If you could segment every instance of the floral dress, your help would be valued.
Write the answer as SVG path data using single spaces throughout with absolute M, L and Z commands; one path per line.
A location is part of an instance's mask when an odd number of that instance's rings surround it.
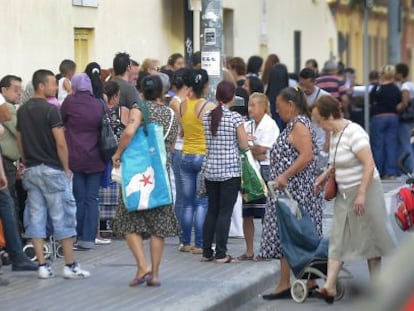
M 287 189 L 295 200 L 308 212 L 320 236 L 322 237 L 322 213 L 323 199 L 322 194 L 315 195 L 313 189 L 317 171 L 317 164 L 318 148 L 316 142 L 316 135 L 312 127 L 311 122 L 305 115 L 300 115 L 290 122 L 289 122 L 273 146 L 270 155 L 270 176 L 271 180 L 275 180 L 277 176 L 286 171 L 294 162 L 299 154 L 289 141 L 289 137 L 294 125 L 298 122 L 303 123 L 311 132 L 313 152 L 313 158 L 306 168 L 290 178 L 287 185 Z M 276 199 L 269 197 L 267 203 L 265 212 L 261 239 L 259 256 L 266 259 L 283 257 L 283 253 L 281 248 L 277 224 L 276 207 Z
M 133 212 L 127 212 L 126 208 L 122 199 L 122 195 L 120 195 L 116 214 L 113 225 L 114 235 L 122 236 L 129 233 L 136 233 L 140 235 L 145 239 L 149 239 L 151 235 L 155 235 L 159 237 L 176 236 L 179 232 L 179 226 L 172 205 L 168 205 L 149 210 Z M 172 125 L 168 135 L 165 139 L 167 149 L 174 145 L 178 132 L 178 123 L 174 115 L 169 107 L 150 102 L 146 102 L 150 115 L 151 122 L 157 122 L 162 125 L 166 134 L 172 118 Z M 168 157 L 167 162 L 167 172 L 169 172 L 169 164 L 170 159 Z M 134 105 L 132 109 L 139 108 Z M 166 156 L 170 157 L 168 151 Z

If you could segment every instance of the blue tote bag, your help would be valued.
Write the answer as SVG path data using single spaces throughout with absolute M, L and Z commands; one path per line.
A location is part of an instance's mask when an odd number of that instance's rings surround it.
M 138 104 L 143 116 L 143 123 L 138 129 L 135 135 L 121 156 L 122 194 L 124 203 L 128 212 L 141 211 L 161 207 L 172 203 L 172 195 L 169 178 L 166 168 L 167 155 L 164 140 L 163 129 L 162 125 L 150 121 L 150 117 L 148 109 L 145 103 L 139 102 Z M 174 116 L 172 112 L 171 116 L 170 129 Z

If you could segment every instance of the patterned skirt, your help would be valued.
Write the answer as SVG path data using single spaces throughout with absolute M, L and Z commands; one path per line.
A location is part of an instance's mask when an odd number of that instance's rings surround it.
M 172 205 L 168 205 L 149 210 L 133 212 L 128 212 L 122 199 L 122 194 L 119 197 L 118 205 L 115 218 L 113 222 L 113 231 L 116 236 L 123 236 L 129 233 L 135 233 L 141 235 L 145 239 L 149 239 L 153 235 L 163 238 L 170 236 L 177 236 L 179 233 L 179 227 L 177 219 L 173 210 Z

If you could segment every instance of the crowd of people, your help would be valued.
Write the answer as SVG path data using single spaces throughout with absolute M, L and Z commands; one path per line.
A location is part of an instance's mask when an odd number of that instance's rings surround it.
M 310 217 L 318 235 L 322 237 L 323 186 L 331 174 L 335 174 L 338 190 L 334 206 L 333 230 L 330 234 L 328 273 L 326 285 L 315 293 L 330 303 L 336 293 L 335 282 L 344 259 L 365 258 L 372 274 L 392 247 L 384 227 L 385 207 L 380 180 L 394 178 L 402 174 L 396 164 L 400 155 L 408 153 L 407 168 L 412 172 L 414 160 L 410 139 L 414 118 L 404 118 L 414 95 L 414 84 L 408 81 L 408 67 L 404 64 L 384 66 L 379 74 L 371 73 L 373 79 L 370 93 L 371 137 L 363 130 L 353 108 L 358 105 L 354 71 L 333 60 L 327 60 L 320 73 L 315 59 L 308 60 L 298 74 L 290 74 L 277 55 L 272 54 L 265 60 L 258 56 L 251 56 L 246 63 L 240 56 L 227 59 L 223 71 L 223 80 L 217 85 L 215 100 L 206 98 L 209 87 L 209 75 L 201 67 L 200 53 L 195 53 L 191 66 L 187 67 L 182 54 L 172 54 L 164 67 L 155 59 L 145 59 L 141 65 L 126 53 L 119 53 L 114 56 L 112 69 L 103 69 L 95 61 L 80 69 L 70 60 L 61 61 L 58 76 L 48 70 L 37 70 L 23 92 L 21 78 L 10 74 L 0 80 L 0 142 L 2 158 L 0 162 L 0 217 L 3 223 L 7 251 L 14 271 L 37 270 L 39 278 L 55 277 L 53 268 L 43 255 L 43 240 L 52 234 L 62 244 L 65 263 L 62 273 L 63 278 L 85 278 L 91 275 L 75 261 L 73 250 L 93 250 L 97 244 L 110 244 L 111 240 L 100 237 L 100 215 L 104 205 L 111 206 L 113 236 L 123 236 L 136 262 L 136 273 L 128 285 L 135 286 L 145 283 L 149 286 L 161 286 L 159 271 L 166 236 L 178 236 L 179 251 L 200 255 L 202 262 L 231 263 L 279 259 L 281 263 L 280 279 L 274 291 L 262 298 L 275 299 L 290 297 L 290 267 L 280 242 L 276 211 L 277 199 L 271 196 L 252 201 L 242 201 L 243 231 L 246 244 L 246 251 L 237 257 L 230 255 L 227 248 L 232 213 L 241 187 L 242 173 L 240 150 L 250 150 L 265 181 L 274 181 L 276 194 L 288 191 Z M 110 180 L 110 169 L 122 165 L 122 155 L 143 123 L 142 103 L 147 107 L 151 121 L 161 124 L 165 135 L 164 143 L 167 154 L 167 171 L 173 175 L 175 194 L 173 202 L 150 210 L 127 212 L 120 185 Z M 101 151 L 100 138 L 103 120 L 107 115 L 119 146 L 111 160 L 105 160 Z M 33 262 L 23 253 L 22 236 L 33 244 L 38 262 Z M 262 219 L 263 226 L 258 252 L 253 244 L 255 218 Z M 151 265 L 146 260 L 143 245 L 145 238 L 150 240 Z M 200 195 L 200 187 L 205 182 L 206 195 Z M 316 283 L 309 281 L 309 288 L 317 288 Z M 236 96 L 245 103 L 236 105 Z M 2 278 L 0 284 L 7 285 L 7 280 Z

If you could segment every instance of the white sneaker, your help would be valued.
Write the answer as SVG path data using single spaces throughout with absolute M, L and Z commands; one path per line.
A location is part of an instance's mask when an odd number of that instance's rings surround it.
M 40 266 L 39 265 L 38 272 L 38 278 L 41 279 L 45 279 L 54 278 L 55 276 L 53 269 L 49 263 L 44 264 L 46 265 Z
M 87 278 L 90 276 L 90 272 L 81 269 L 79 264 L 78 263 L 74 263 L 71 268 L 65 265 L 63 269 L 63 278 L 68 279 L 72 279 Z
M 111 244 L 111 239 L 97 238 L 95 240 L 95 244 L 98 245 L 106 245 Z

